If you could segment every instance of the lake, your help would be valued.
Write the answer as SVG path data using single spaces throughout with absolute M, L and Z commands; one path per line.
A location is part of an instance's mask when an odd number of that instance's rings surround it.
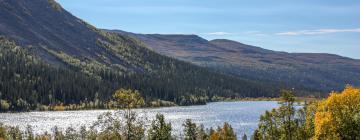
M 192 106 L 170 107 L 143 109 L 135 109 L 139 114 L 148 118 L 148 120 L 152 120 L 158 112 L 159 113 L 164 114 L 167 121 L 172 122 L 173 134 L 178 135 L 182 133 L 182 123 L 187 119 L 191 119 L 198 124 L 202 124 L 206 127 L 204 128 L 215 127 L 219 125 L 223 125 L 223 122 L 227 122 L 231 124 L 239 138 L 245 133 L 249 137 L 257 127 L 258 122 L 260 115 L 264 113 L 266 110 L 270 110 L 279 106 L 277 102 L 273 101 L 241 101 L 237 102 L 219 102 L 209 103 L 206 105 Z M 90 126 L 95 120 L 96 122 L 98 116 L 109 111 L 114 111 L 112 110 L 87 110 L 83 111 L 69 111 L 47 112 L 35 112 L 13 113 L 0 113 L 0 122 L 7 125 L 18 126 L 23 129 L 28 125 L 32 126 L 35 132 L 38 133 L 49 131 L 55 126 L 64 129 L 71 126 L 71 127 L 78 128 L 82 125 Z

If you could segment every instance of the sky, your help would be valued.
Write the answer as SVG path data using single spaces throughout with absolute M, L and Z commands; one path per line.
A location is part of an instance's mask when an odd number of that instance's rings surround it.
M 151 33 L 168 34 L 195 34 L 209 40 L 216 39 L 230 39 L 243 43 L 273 50 L 291 52 L 330 53 L 358 59 L 360 59 L 360 0 L 250 0 L 57 0 L 63 7 L 74 15 L 99 28 L 108 29 L 117 29 L 136 33 L 153 34 Z

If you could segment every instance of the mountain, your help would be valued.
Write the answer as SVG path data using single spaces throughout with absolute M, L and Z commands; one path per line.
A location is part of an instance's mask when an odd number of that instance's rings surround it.
M 74 56 L 91 59 L 105 64 L 118 63 L 124 62 L 109 49 L 101 46 L 101 43 L 115 44 L 112 42 L 95 28 L 80 19 L 75 17 L 63 9 L 53 0 L 40 0 L 32 1 L 18 0 L 14 1 L 8 0 L 1 0 L 0 7 L 1 5 L 0 14 L 1 18 L 7 20 L 2 20 L 0 26 L 1 35 L 10 38 L 15 41 L 21 46 L 27 47 L 31 46 L 33 50 L 45 60 L 48 62 L 58 64 L 63 62 L 53 55 L 50 55 L 49 51 L 61 52 L 70 56 Z M 123 37 L 121 41 L 127 41 Z
M 0 96 L 1 102 L 9 102 L 12 110 L 34 109 L 42 105 L 67 104 L 75 104 L 93 102 L 108 102 L 111 98 L 114 91 L 119 88 L 129 88 L 139 90 L 147 101 L 160 99 L 175 102 L 182 105 L 202 103 L 210 101 L 212 97 L 245 97 L 276 96 L 276 92 L 280 88 L 257 81 L 245 79 L 217 72 L 166 56 L 157 53 L 143 45 L 140 40 L 124 35 L 102 31 L 69 13 L 53 0 L 0 0 L 0 19 L 5 19 L 0 21 L 0 62 L 1 66 L 0 79 Z
M 128 35 L 137 38 L 145 43 L 147 47 L 161 54 L 196 64 L 200 66 L 207 67 L 224 72 L 228 74 L 234 75 L 248 79 L 262 81 L 269 83 L 274 83 L 288 87 L 301 88 L 306 88 L 321 91 L 341 90 L 346 84 L 350 84 L 360 86 L 360 60 L 353 59 L 331 54 L 315 53 L 291 53 L 274 51 L 240 43 L 239 42 L 223 39 L 218 39 L 209 41 L 195 35 L 172 35 L 150 34 L 136 34 L 117 30 L 107 31 L 116 32 L 123 35 Z

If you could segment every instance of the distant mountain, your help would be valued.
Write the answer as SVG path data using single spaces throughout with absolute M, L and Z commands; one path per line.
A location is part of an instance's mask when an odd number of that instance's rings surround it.
M 301 88 L 306 88 L 323 91 L 340 90 L 347 84 L 360 86 L 360 60 L 353 59 L 331 54 L 313 53 L 290 53 L 267 50 L 262 48 L 244 44 L 234 41 L 223 39 L 219 39 L 208 41 L 196 35 L 172 35 L 150 34 L 137 34 L 116 30 L 111 31 L 126 35 L 132 36 L 141 40 L 151 49 L 162 54 L 202 66 L 211 68 L 225 72 L 232 75 L 236 75 L 248 79 L 262 81 L 270 83 L 274 83 L 288 87 Z
M 144 46 L 139 40 L 128 36 L 105 32 L 96 28 L 77 18 L 65 10 L 53 0 L 0 0 L 0 46 L 0 62 L 1 66 L 0 81 L 0 99 L 9 101 L 13 108 L 22 109 L 16 105 L 23 105 L 30 109 L 43 104 L 70 104 L 93 101 L 108 101 L 116 88 L 130 88 L 140 90 L 147 101 L 159 99 L 173 101 L 181 105 L 203 103 L 216 96 L 233 97 L 246 97 L 275 96 L 279 88 L 256 81 L 244 79 L 219 73 L 185 62 L 174 59 L 157 53 Z

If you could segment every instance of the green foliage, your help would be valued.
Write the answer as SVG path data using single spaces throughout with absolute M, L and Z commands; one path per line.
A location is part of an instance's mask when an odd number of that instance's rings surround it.
M 145 131 L 143 119 L 138 117 L 136 113 L 134 112 L 130 112 L 130 114 L 125 113 L 125 127 L 124 125 L 125 130 L 123 131 L 126 140 L 136 140 L 141 139 L 145 137 Z
M 257 128 L 254 132 L 254 133 L 252 137 L 253 140 L 262 140 L 263 138 L 263 137 L 259 130 Z
M 171 133 L 172 128 L 170 123 L 167 123 L 166 124 L 164 115 L 160 114 L 157 114 L 155 120 L 153 120 L 149 130 L 148 131 L 148 139 L 151 140 L 169 140 L 173 139 Z
M 296 110 L 294 106 L 295 100 L 293 92 L 288 90 L 282 90 L 281 93 L 281 102 L 280 100 L 281 105 L 280 107 L 271 111 L 266 111 L 260 118 L 259 126 L 254 135 L 254 139 L 267 140 L 292 140 L 297 139 L 301 140 L 303 139 L 305 140 L 310 138 L 305 131 L 304 125 L 305 125 L 306 118 L 304 110 Z
M 212 127 L 207 133 L 205 130 L 203 125 L 198 126 L 189 119 L 187 119 L 183 125 L 184 127 L 184 139 L 187 140 L 236 140 L 237 138 L 237 137 L 233 129 L 230 124 L 225 122 L 223 126 L 222 127 L 218 127 L 215 131 Z
M 142 121 L 141 121 L 139 117 L 138 119 L 135 113 L 131 113 L 129 119 L 128 116 L 122 115 L 121 117 L 125 117 L 125 120 L 120 119 L 120 117 L 115 117 L 106 116 L 106 118 L 101 121 L 106 122 L 104 126 L 101 125 L 104 125 L 103 123 L 97 123 L 100 124 L 106 131 L 100 132 L 100 136 L 104 138 L 117 139 L 135 140 L 144 138 L 144 125 Z M 110 122 L 107 121 L 111 120 L 110 121 Z
M 184 139 L 187 140 L 196 140 L 197 136 L 197 131 L 196 127 L 197 128 L 196 124 L 191 121 L 191 119 L 186 119 L 185 123 L 183 124 L 184 130 Z
M 293 134 L 296 128 L 295 125 L 296 124 L 295 119 L 295 110 L 294 106 L 295 98 L 294 94 L 292 91 L 284 90 L 282 91 L 281 92 L 282 104 L 279 109 L 279 114 L 282 119 L 283 117 L 283 129 L 285 133 L 284 134 L 284 135 L 280 137 L 287 140 L 291 140 L 294 139 L 293 136 L 294 138 Z
M 83 131 L 82 134 L 83 135 L 90 135 L 85 137 L 90 137 L 94 138 L 99 137 L 102 139 L 121 139 L 123 138 L 123 134 L 121 133 L 124 125 L 121 120 L 113 115 L 113 114 L 109 112 L 99 116 L 97 121 L 93 124 L 92 128 L 100 128 L 102 131 L 99 133 L 93 130 L 88 132 L 83 128 L 82 131 Z

